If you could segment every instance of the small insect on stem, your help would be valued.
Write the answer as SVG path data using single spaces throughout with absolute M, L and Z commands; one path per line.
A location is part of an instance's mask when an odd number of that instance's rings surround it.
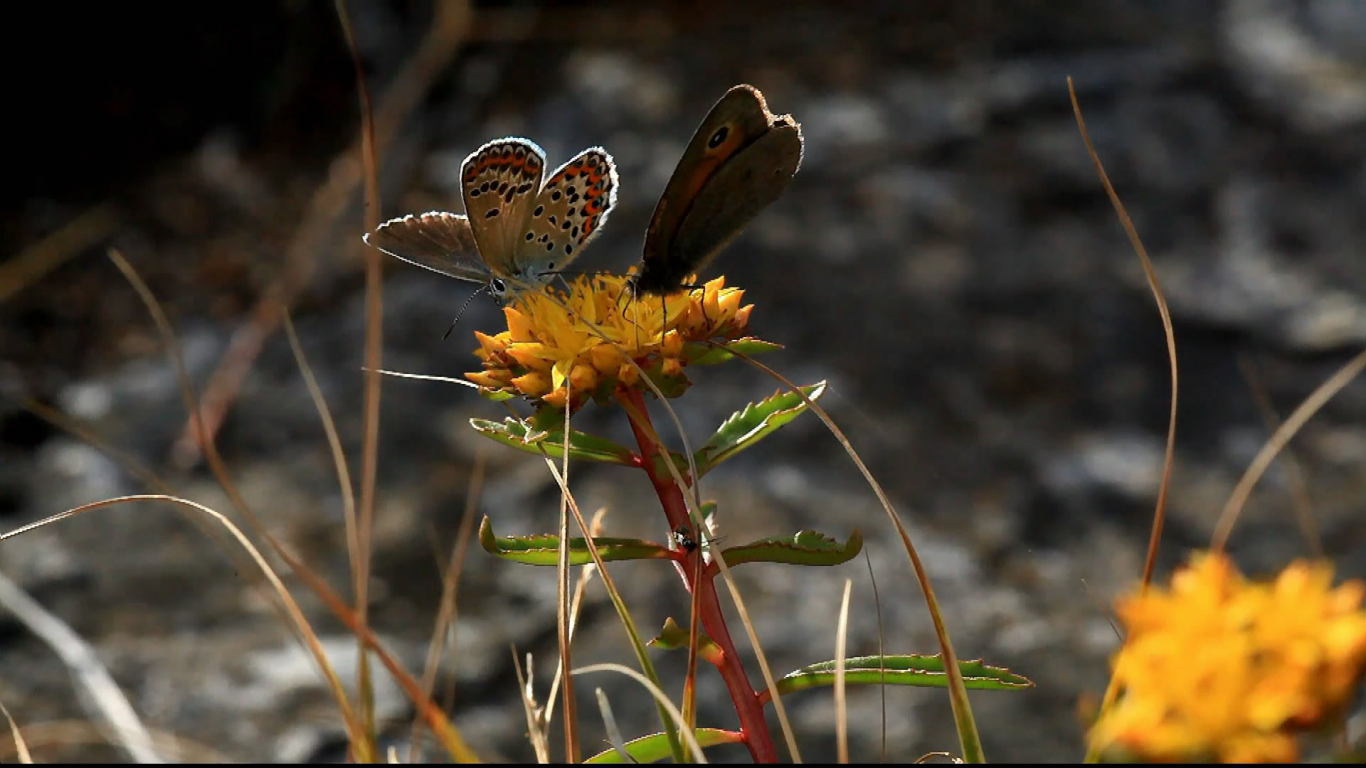
M 696 550 L 698 546 L 697 540 L 693 537 L 692 532 L 686 525 L 680 525 L 673 530 L 673 538 L 674 542 L 678 548 L 690 553 Z

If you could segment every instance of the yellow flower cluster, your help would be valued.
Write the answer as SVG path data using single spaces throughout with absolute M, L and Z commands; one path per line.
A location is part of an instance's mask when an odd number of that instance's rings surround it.
M 1149 760 L 1294 761 L 1299 754 L 1296 734 L 1339 715 L 1360 684 L 1366 657 L 1366 613 L 1361 609 L 1366 585 L 1355 579 L 1333 589 L 1331 564 L 1296 561 L 1269 583 L 1247 582 L 1223 554 L 1202 554 L 1172 577 L 1170 589 L 1154 588 L 1119 599 L 1116 612 L 1127 631 L 1126 641 L 1112 663 L 1121 698 L 1094 724 L 1089 736 L 1094 748 Z
M 666 297 L 633 294 L 626 275 L 584 275 L 569 283 L 567 291 L 553 288 L 525 293 L 516 304 L 504 308 L 508 329 L 493 336 L 475 332 L 481 346 L 474 352 L 483 362 L 483 370 L 466 374 L 469 380 L 486 389 L 522 395 L 561 408 L 571 396 L 576 408 L 590 395 L 609 393 L 611 385 L 636 386 L 640 375 L 627 359 L 650 371 L 654 365 L 664 377 L 680 377 L 687 362 L 686 343 L 738 337 L 745 331 L 753 305 L 740 306 L 744 290 L 724 287 L 724 275 L 708 282 L 702 288 Z

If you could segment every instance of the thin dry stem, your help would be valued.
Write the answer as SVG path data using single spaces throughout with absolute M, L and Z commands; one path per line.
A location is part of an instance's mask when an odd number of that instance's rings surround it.
M 562 431 L 562 469 L 558 477 L 561 492 L 557 555 L 557 634 L 560 656 L 560 664 L 564 669 L 571 666 L 570 588 L 569 543 L 569 463 L 570 411 L 572 399 L 571 384 L 566 380 L 566 398 Z M 581 753 L 578 734 L 576 702 L 572 677 L 564 676 L 563 680 L 562 699 L 564 703 L 564 714 L 563 718 L 566 761 L 573 763 L 581 762 Z M 589 529 L 579 519 L 586 542 L 591 539 Z M 543 446 L 540 451 L 545 455 Z
M 608 740 L 615 751 L 626 763 L 636 762 L 627 749 L 624 740 L 618 727 L 608 699 L 604 691 L 599 687 L 594 690 Z
M 118 211 L 112 203 L 101 203 L 81 214 L 0 264 L 0 305 L 71 258 L 113 234 L 119 225 Z
M 518 687 L 528 727 L 528 736 L 540 764 L 548 764 L 550 760 L 549 743 L 546 728 L 548 720 L 540 714 L 540 708 L 535 701 L 531 671 L 532 667 L 532 655 L 527 653 L 527 673 L 523 672 L 515 645 L 514 645 L 512 651 L 514 669 L 519 683 Z
M 1145 590 L 1150 583 L 1156 560 L 1165 519 L 1166 503 L 1174 460 L 1174 450 L 1178 395 L 1178 366 L 1172 320 L 1156 272 L 1136 230 L 1108 176 L 1090 139 L 1075 91 L 1073 80 L 1069 75 L 1067 79 L 1070 98 L 1078 128 L 1089 156 L 1095 166 L 1100 180 L 1141 263 L 1159 309 L 1168 351 L 1171 380 L 1171 403 L 1162 477 L 1159 487 L 1141 581 L 1141 590 Z M 1118 694 L 1116 678 L 1112 676 L 1101 705 L 1101 711 L 1109 709 Z M 1091 763 L 1098 757 L 1095 748 L 1090 748 L 1085 759 Z
M 461 385 L 473 389 L 479 389 L 478 385 L 465 379 L 450 377 L 407 373 L 382 369 L 378 369 L 378 373 L 399 378 L 405 378 L 419 380 L 434 381 Z
M 848 718 L 845 673 L 847 633 L 852 580 L 846 578 L 837 624 L 835 659 L 835 675 L 834 692 L 838 762 L 846 765 L 849 761 L 848 728 Z
M 880 605 L 880 596 L 868 549 L 865 547 L 863 552 L 870 579 L 874 600 L 875 613 L 878 630 L 878 649 L 880 680 L 879 688 L 880 700 L 880 762 L 887 762 L 887 693 L 885 661 L 885 640 L 882 615 Z
M 24 764 L 31 764 L 33 761 L 27 745 L 14 718 L 1 701 L 0 704 L 0 710 L 9 725 L 16 752 L 20 762 Z
M 287 338 L 294 358 L 305 381 L 306 387 L 322 424 L 336 471 L 343 504 L 343 513 L 348 551 L 352 556 L 353 573 L 356 564 L 355 553 L 359 551 L 360 545 L 357 528 L 355 496 L 349 469 L 339 435 L 323 394 L 300 343 L 290 315 L 286 310 L 283 319 Z
M 581 567 L 571 606 L 569 620 L 569 630 L 571 642 L 578 622 L 587 588 L 597 567 L 594 562 Z M 546 716 L 548 721 L 553 714 L 555 703 L 565 667 L 559 659 L 547 697 Z M 607 510 L 603 506 L 595 512 L 591 524 L 593 538 L 601 536 L 602 522 Z
M 1279 452 L 1309 419 L 1335 395 L 1366 368 L 1366 350 L 1354 357 L 1306 398 L 1266 442 L 1231 493 L 1216 525 L 1212 537 L 1211 550 L 1216 552 L 1222 551 L 1238 515 L 1255 485 Z
M 1291 498 L 1297 521 L 1313 556 L 1318 559 L 1325 556 L 1323 544 L 1310 496 L 1306 475 L 1292 448 L 1286 445 L 1283 457 L 1290 482 Z M 1241 355 L 1238 362 L 1241 371 L 1266 425 L 1273 433 L 1282 423 L 1269 394 L 1258 376 L 1250 359 Z
M 1163 471 L 1158 493 L 1148 548 L 1141 581 L 1144 590 L 1150 582 L 1155 565 L 1165 516 L 1166 504 L 1173 467 L 1178 395 L 1178 366 L 1172 319 L 1156 271 L 1128 214 L 1111 182 L 1092 143 L 1077 98 L 1071 76 L 1067 80 L 1075 118 L 1086 149 L 1096 169 L 1103 186 L 1140 261 L 1153 294 L 1161 317 L 1169 359 L 1171 382 L 1171 398 L 1167 440 L 1164 455 Z
M 358 524 L 356 528 L 356 549 L 352 551 L 357 620 L 362 629 L 368 625 L 368 588 L 371 570 L 371 546 L 377 473 L 381 380 L 378 372 L 382 355 L 382 256 L 374 249 L 365 249 L 366 311 L 364 353 L 365 369 L 364 375 L 361 492 Z M 369 92 L 346 5 L 345 0 L 334 0 L 355 71 L 361 118 L 360 146 L 365 196 L 364 231 L 373 231 L 379 224 L 377 165 L 373 116 Z M 375 731 L 372 687 L 368 654 L 362 649 L 357 658 L 360 704 L 367 735 L 373 739 Z

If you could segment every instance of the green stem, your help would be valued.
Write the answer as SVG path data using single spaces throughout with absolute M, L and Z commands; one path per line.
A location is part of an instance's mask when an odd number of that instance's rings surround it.
M 693 576 L 697 571 L 695 559 L 702 557 L 703 548 L 697 547 L 682 560 L 678 569 L 690 593 L 695 589 L 699 616 L 706 631 L 721 649 L 722 659 L 718 667 L 736 708 L 744 741 L 756 762 L 767 763 L 777 762 L 777 754 L 759 697 L 751 686 L 725 622 L 713 580 L 716 571 L 704 569 L 702 578 L 694 585 Z M 670 476 L 656 472 L 657 463 L 650 459 L 660 453 L 651 437 L 654 431 L 649 422 L 643 395 L 638 389 L 627 389 L 619 395 L 632 406 L 627 413 L 637 412 L 644 425 L 638 423 L 635 417 L 630 418 L 631 426 L 640 446 L 644 469 L 649 476 L 667 517 L 670 531 L 682 525 L 692 528 L 683 489 L 679 488 Z

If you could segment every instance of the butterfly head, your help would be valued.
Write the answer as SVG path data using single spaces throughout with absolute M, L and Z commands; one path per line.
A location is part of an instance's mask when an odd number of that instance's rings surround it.
M 490 294 L 500 306 L 505 304 L 510 292 L 507 282 L 501 278 L 492 278 L 488 284 L 488 289 Z

